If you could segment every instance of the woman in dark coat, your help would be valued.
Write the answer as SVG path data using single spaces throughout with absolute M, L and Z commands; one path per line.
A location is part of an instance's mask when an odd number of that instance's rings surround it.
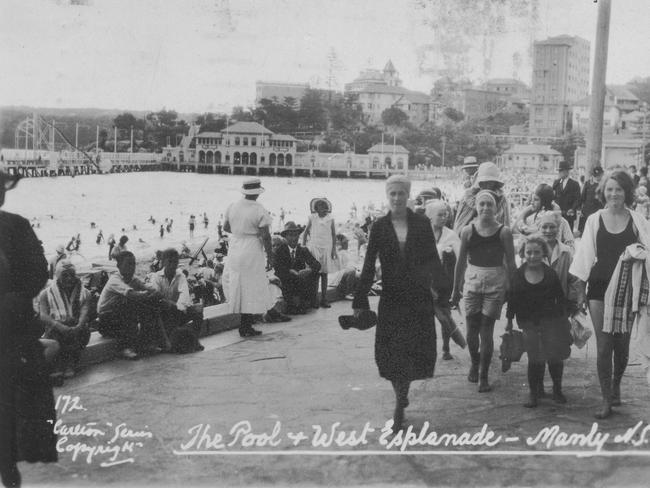
M 37 238 L 28 220 L 18 215 L 0 210 L 0 254 L 4 256 L 4 265 L 7 269 L 2 273 L 3 290 L 0 296 L 0 475 L 5 486 L 20 486 L 20 475 L 16 462 L 23 460 L 30 462 L 53 462 L 57 461 L 56 438 L 53 432 L 55 417 L 53 393 L 46 369 L 42 345 L 38 340 L 44 331 L 34 312 L 33 299 L 48 281 L 47 265 L 40 242 Z M 0 171 L 0 208 L 4 203 L 5 192 L 15 186 L 17 178 Z
M 393 420 L 393 432 L 400 431 L 404 418 L 404 410 L 408 405 L 408 392 L 411 381 L 433 377 L 436 355 L 436 336 L 434 324 L 434 299 L 432 293 L 433 278 L 441 273 L 441 265 L 429 219 L 414 213 L 406 206 L 410 191 L 410 181 L 402 176 L 393 176 L 387 180 L 386 189 L 390 212 L 376 221 L 371 229 L 367 251 L 358 289 L 353 304 L 356 315 L 369 308 L 367 296 L 373 282 L 376 258 L 379 257 L 382 273 L 382 292 L 378 308 L 378 320 L 375 342 L 375 357 L 380 376 L 391 381 L 396 395 L 396 403 Z

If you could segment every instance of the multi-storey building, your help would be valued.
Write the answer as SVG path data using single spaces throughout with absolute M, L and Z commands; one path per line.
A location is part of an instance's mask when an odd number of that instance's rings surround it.
M 483 86 L 485 89 L 502 94 L 510 95 L 512 97 L 517 98 L 525 102 L 529 100 L 530 96 L 530 90 L 526 84 L 518 80 L 509 78 L 496 78 L 494 79 L 490 79 L 485 82 Z
M 531 135 L 558 135 L 564 133 L 570 119 L 570 106 L 575 102 L 589 95 L 590 41 L 577 37 L 562 35 L 534 43 L 533 66 L 533 73 L 530 108 L 529 127 Z
M 295 100 L 297 105 L 299 105 L 300 101 L 309 87 L 309 84 L 297 83 L 288 83 L 274 82 L 256 81 L 256 97 L 255 102 L 257 106 L 262 99 L 267 99 L 276 101 L 279 103 L 284 103 L 285 98 L 291 98 Z
M 191 126 L 188 136 L 184 136 L 178 147 L 168 149 L 170 159 L 181 163 L 186 162 L 198 163 L 198 169 L 205 169 L 214 166 L 291 166 L 295 158 L 297 142 L 292 136 L 274 133 L 262 125 L 255 122 L 236 122 L 220 132 L 199 132 L 199 126 Z
M 390 59 L 382 71 L 370 69 L 364 71 L 352 82 L 345 85 L 345 92 L 355 94 L 360 108 L 367 123 L 377 125 L 382 123 L 382 114 L 384 110 L 394 107 L 403 111 L 408 117 L 409 122 L 415 125 L 421 125 L 429 120 L 431 103 L 431 97 L 425 93 L 409 90 L 401 86 L 401 80 Z

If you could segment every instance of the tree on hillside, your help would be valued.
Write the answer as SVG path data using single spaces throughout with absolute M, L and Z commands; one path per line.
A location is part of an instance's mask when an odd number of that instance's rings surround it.
M 384 110 L 381 115 L 382 121 L 385 126 L 402 127 L 408 120 L 408 115 L 397 107 L 391 107 Z
M 628 89 L 642 101 L 644 101 L 650 105 L 650 77 L 645 78 L 637 78 L 627 83 Z
M 463 113 L 457 110 L 452 107 L 448 107 L 443 110 L 444 115 L 452 121 L 457 123 L 462 121 L 465 117 Z
M 236 106 L 232 108 L 231 119 L 231 123 L 236 121 L 241 122 L 241 121 L 246 122 L 250 122 L 254 121 L 253 113 L 251 109 L 245 109 L 241 106 Z
M 178 120 L 178 115 L 176 111 L 164 109 L 160 111 L 151 113 L 146 116 L 147 124 L 145 128 L 147 137 L 144 144 L 149 150 L 158 151 L 168 144 L 172 145 L 176 145 L 178 139 L 187 133 L 189 126 L 184 120 Z
M 564 160 L 573 165 L 574 159 L 575 151 L 578 146 L 585 146 L 585 139 L 583 134 L 579 132 L 570 132 L 561 139 L 555 141 L 551 144 L 551 148 L 556 150 L 562 154 Z
M 327 127 L 326 111 L 320 94 L 317 90 L 311 89 L 307 89 L 301 100 L 300 108 L 298 114 L 298 123 L 301 129 L 316 131 L 324 131 Z
M 222 114 L 214 114 L 209 112 L 204 114 L 200 115 L 196 118 L 195 123 L 200 126 L 200 132 L 219 132 L 226 128 L 226 116 Z

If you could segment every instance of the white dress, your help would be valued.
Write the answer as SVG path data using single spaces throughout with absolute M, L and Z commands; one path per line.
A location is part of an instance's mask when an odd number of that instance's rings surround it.
M 226 212 L 225 220 L 229 222 L 232 234 L 230 238 L 228 254 L 224 261 L 224 270 L 222 280 L 224 293 L 230 313 L 260 314 L 265 312 L 274 305 L 274 300 L 270 293 L 266 271 L 266 258 L 260 233 L 260 229 L 264 227 L 270 227 L 272 219 L 264 207 L 255 201 L 243 198 L 229 206 Z
M 308 249 L 321 265 L 320 273 L 332 273 L 339 270 L 338 262 L 331 257 L 333 244 L 332 239 L 332 232 L 333 218 L 329 213 L 324 217 L 319 217 L 317 213 L 313 213 L 308 217 L 311 225 L 307 246 Z

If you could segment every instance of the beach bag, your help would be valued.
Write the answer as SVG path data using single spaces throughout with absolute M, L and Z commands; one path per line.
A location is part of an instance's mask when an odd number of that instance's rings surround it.
M 583 348 L 592 334 L 592 330 L 593 326 L 590 319 L 584 311 L 580 311 L 571 316 L 570 321 L 571 326 L 570 329 L 573 342 L 579 349 Z
M 518 362 L 525 351 L 523 334 L 520 330 L 514 330 L 508 331 L 501 336 L 502 342 L 500 346 L 500 355 L 499 357 L 502 361 L 502 372 L 507 372 L 510 368 L 511 362 Z

